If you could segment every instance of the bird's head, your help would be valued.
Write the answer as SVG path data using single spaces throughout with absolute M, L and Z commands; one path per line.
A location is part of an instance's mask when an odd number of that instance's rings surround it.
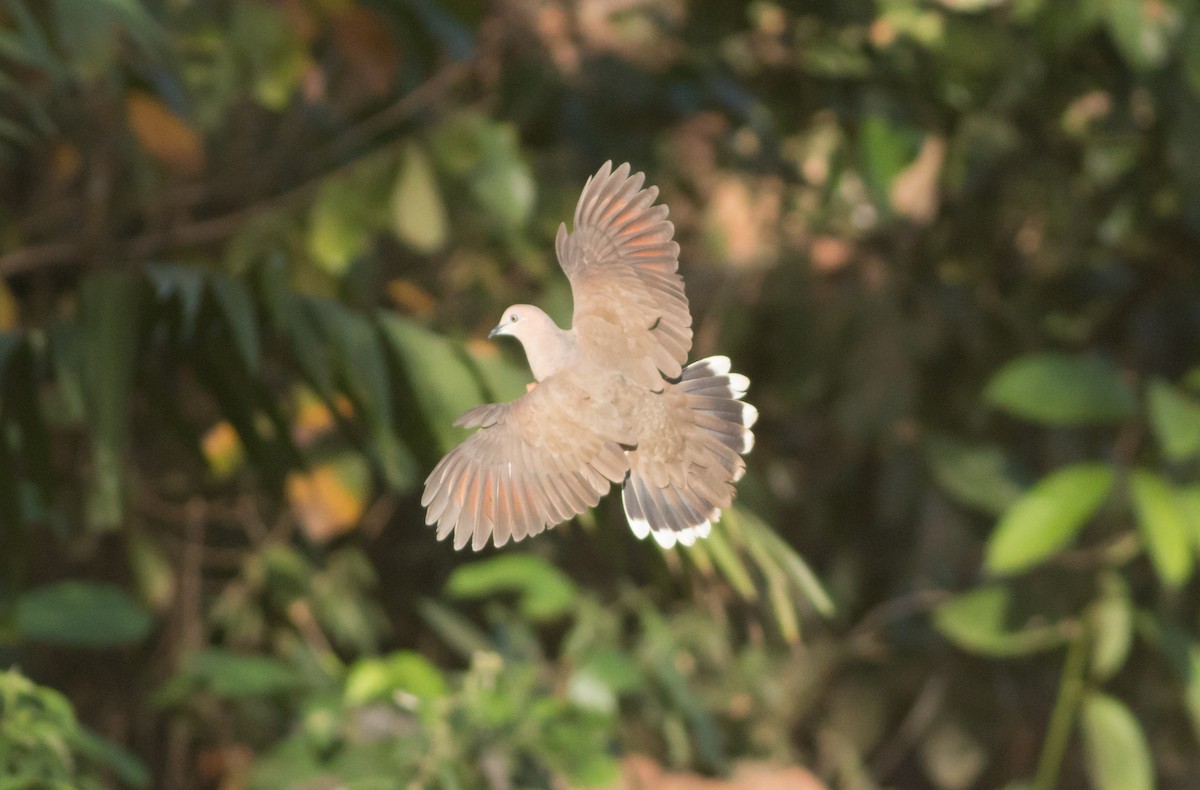
M 499 324 L 489 334 L 489 338 L 505 335 L 514 337 L 522 344 L 534 376 L 540 382 L 569 363 L 574 346 L 573 335 L 568 331 L 560 329 L 547 314 L 535 306 L 519 304 L 506 309 Z
M 534 339 L 554 326 L 552 319 L 540 309 L 532 305 L 518 304 L 509 307 L 505 310 L 500 321 L 489 333 L 488 337 L 492 338 L 503 335 L 515 337 L 524 344 L 528 340 Z

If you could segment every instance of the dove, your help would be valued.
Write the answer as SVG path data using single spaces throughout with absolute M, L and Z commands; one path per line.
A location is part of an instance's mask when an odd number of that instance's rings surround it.
M 540 533 L 596 506 L 614 483 L 620 485 L 624 514 L 636 538 L 652 537 L 662 548 L 689 545 L 708 536 L 722 509 L 729 507 L 746 466 L 742 456 L 752 450 L 757 409 L 743 400 L 750 380 L 732 371 L 729 358 L 715 355 L 686 365 L 692 342 L 692 319 L 678 267 L 679 249 L 666 205 L 656 203 L 658 188 L 644 187 L 645 175 L 607 161 L 586 183 L 576 208 L 571 231 L 561 223 L 556 240 L 557 258 L 570 283 L 574 302 L 571 328 L 562 329 L 536 305 L 517 304 L 508 308 L 488 337 L 509 336 L 521 343 L 535 381 L 524 395 L 508 403 L 482 405 L 466 412 L 453 424 L 478 429 L 441 459 L 425 482 L 422 504 L 439 541 L 452 537 L 455 549 L 505 545 Z

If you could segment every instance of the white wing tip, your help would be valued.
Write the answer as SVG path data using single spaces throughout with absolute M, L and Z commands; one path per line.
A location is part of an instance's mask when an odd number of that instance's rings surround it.
M 742 407 L 741 422 L 742 426 L 748 429 L 752 427 L 757 421 L 759 417 L 759 413 L 756 407 L 751 404 L 739 401 Z
M 729 374 L 732 366 L 731 360 L 727 356 L 721 355 L 714 355 L 698 361 L 695 365 L 704 367 L 706 376 L 719 376 Z
M 729 387 L 734 394 L 735 398 L 741 398 L 748 392 L 750 385 L 750 381 L 746 375 L 735 373 L 728 374 Z
M 670 549 L 678 545 L 689 547 L 693 546 L 699 540 L 707 538 L 711 533 L 711 522 L 707 520 L 697 525 L 680 530 L 663 529 L 657 530 L 652 533 L 656 543 L 663 549 Z
M 657 544 L 663 549 L 670 549 L 674 547 L 676 543 L 676 532 L 669 529 L 653 530 L 653 537 Z

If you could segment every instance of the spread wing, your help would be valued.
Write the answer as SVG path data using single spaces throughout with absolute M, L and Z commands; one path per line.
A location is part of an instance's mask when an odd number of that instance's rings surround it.
M 622 482 L 629 465 L 622 446 L 633 442 L 613 405 L 599 402 L 561 373 L 546 379 L 525 395 L 507 404 L 488 404 L 466 412 L 454 424 L 481 428 L 441 460 L 426 480 L 422 503 L 427 508 L 426 524 L 437 524 L 437 538 L 444 539 L 453 533 L 456 550 L 470 543 L 478 551 L 492 538 L 496 546 L 537 534 L 595 506 L 612 482 Z
M 681 276 L 677 273 L 679 250 L 666 205 L 654 205 L 659 190 L 653 186 L 643 189 L 644 173 L 631 175 L 628 163 L 613 171 L 608 161 L 585 185 L 575 212 L 573 230 L 569 233 L 562 224 L 555 243 L 560 264 L 571 282 L 574 300 L 574 327 L 580 344 L 605 364 L 630 373 L 634 379 L 656 390 L 661 389 L 660 371 L 671 379 L 679 377 L 692 343 L 692 322 Z

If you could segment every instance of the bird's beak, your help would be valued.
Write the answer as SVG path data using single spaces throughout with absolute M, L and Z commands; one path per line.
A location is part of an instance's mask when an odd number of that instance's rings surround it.
M 504 334 L 504 330 L 508 324 L 504 323 L 500 323 L 489 332 L 488 337 L 490 340 L 498 335 Z

